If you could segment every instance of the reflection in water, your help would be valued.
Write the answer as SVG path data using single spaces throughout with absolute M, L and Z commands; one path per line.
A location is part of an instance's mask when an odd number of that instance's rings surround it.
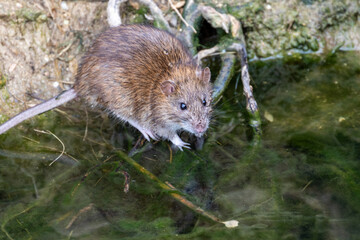
M 238 228 L 228 229 L 202 218 L 175 202 L 172 198 L 126 163 L 119 160 L 114 152 L 119 149 L 129 153 L 139 134 L 131 128 L 113 127 L 107 117 L 92 112 L 86 122 L 83 106 L 67 106 L 67 116 L 50 111 L 36 121 L 32 120 L 0 137 L 0 200 L 1 238 L 8 239 L 40 238 L 53 239 L 74 237 L 78 239 L 173 239 L 176 233 L 179 239 L 348 239 L 358 237 L 360 221 L 360 97 L 360 55 L 354 51 L 327 57 L 301 56 L 286 59 L 252 63 L 250 67 L 256 95 L 263 117 L 262 147 L 254 148 L 251 144 L 251 130 L 248 125 L 242 92 L 235 93 L 231 86 L 216 108 L 215 119 L 208 134 L 202 151 L 173 152 L 166 142 L 147 144 L 145 152 L 134 152 L 133 158 L 163 181 L 170 183 L 182 192 L 186 198 L 222 219 L 237 219 L 240 223 Z M 32 128 L 49 130 L 63 141 L 67 154 L 75 157 L 79 163 L 67 156 L 49 167 L 49 162 L 63 150 L 55 138 L 34 132 Z M 124 176 L 121 171 L 126 171 L 131 177 L 129 193 L 124 193 Z M 87 138 L 83 141 L 86 123 L 88 127 Z

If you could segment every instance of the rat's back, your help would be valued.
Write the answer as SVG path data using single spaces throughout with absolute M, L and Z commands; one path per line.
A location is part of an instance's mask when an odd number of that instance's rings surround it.
M 74 87 L 79 96 L 83 97 L 87 102 L 94 106 L 98 105 L 113 112 L 118 112 L 122 115 L 131 114 L 132 110 L 139 105 L 152 101 L 154 97 L 159 89 L 159 84 L 170 75 L 172 67 L 181 64 L 186 64 L 195 65 L 191 56 L 179 40 L 169 33 L 149 26 L 139 25 L 122 25 L 107 30 L 99 36 L 82 60 L 82 63 L 79 69 Z

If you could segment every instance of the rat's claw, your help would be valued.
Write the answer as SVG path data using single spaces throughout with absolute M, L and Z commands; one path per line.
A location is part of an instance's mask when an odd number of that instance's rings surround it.
M 148 130 L 147 131 L 148 136 L 150 136 L 153 140 L 157 141 L 155 140 L 158 140 L 157 136 L 155 134 L 154 135 L 152 131 Z
M 184 150 L 182 148 L 192 149 L 190 148 L 190 144 L 182 141 L 178 135 L 176 135 L 171 139 L 169 140 L 175 145 L 182 151 Z
M 153 140 L 157 140 L 156 135 L 153 134 L 152 131 L 149 130 L 144 128 L 141 126 L 136 122 L 135 121 L 129 120 L 128 122 L 133 126 L 139 130 L 147 141 L 150 141 L 150 138 L 155 139 Z
M 151 141 L 150 140 L 149 136 L 146 132 L 139 130 L 147 141 Z

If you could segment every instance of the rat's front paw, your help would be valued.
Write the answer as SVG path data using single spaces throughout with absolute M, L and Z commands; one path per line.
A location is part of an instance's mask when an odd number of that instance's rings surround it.
M 169 140 L 175 145 L 182 151 L 184 150 L 182 149 L 183 147 L 188 149 L 192 149 L 190 148 L 190 144 L 182 141 L 178 135 L 176 135 L 171 139 Z

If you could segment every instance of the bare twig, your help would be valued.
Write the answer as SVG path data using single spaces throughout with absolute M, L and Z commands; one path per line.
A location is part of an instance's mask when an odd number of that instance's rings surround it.
M 236 59 L 235 55 L 233 54 L 228 53 L 223 55 L 222 56 L 222 65 L 219 73 L 214 83 L 213 88 L 213 92 L 212 96 L 214 100 L 214 102 L 218 102 L 217 101 L 221 96 L 230 82 L 234 72 L 234 67 Z
M 55 162 L 64 154 L 65 150 L 65 146 L 63 142 L 54 134 L 50 131 L 48 130 L 46 131 L 34 129 L 34 131 L 41 133 L 52 135 L 54 137 L 61 143 L 63 149 L 62 150 L 62 151 L 59 156 L 52 161 L 49 165 L 50 166 Z
M 131 177 L 130 176 L 126 171 L 122 171 L 122 173 L 124 176 L 124 192 L 127 193 L 128 193 L 129 190 Z
M 243 85 L 243 91 L 246 98 L 246 107 L 248 114 L 249 112 L 250 120 L 250 125 L 253 129 L 254 133 L 254 144 L 257 145 L 261 139 L 261 123 L 260 116 L 257 103 L 253 95 L 252 87 L 250 84 L 250 78 L 248 66 L 246 47 L 242 44 L 237 43 L 233 43 L 228 49 L 237 51 L 240 56 L 241 62 L 241 77 Z
M 198 65 L 202 59 L 218 51 L 219 51 L 219 46 L 215 45 L 217 46 L 212 47 L 212 48 L 199 51 L 194 57 L 194 59 L 198 59 L 197 60 Z
M 74 44 L 75 40 L 72 41 L 55 57 L 58 58 L 63 54 L 70 49 L 70 47 Z
M 207 212 L 186 199 L 185 197 L 181 195 L 179 191 L 169 183 L 164 183 L 160 180 L 154 175 L 123 152 L 119 151 L 117 151 L 117 155 L 128 163 L 130 164 L 137 170 L 145 176 L 153 181 L 161 188 L 171 195 L 174 199 L 202 216 L 215 222 L 224 224 L 225 226 L 229 228 L 236 227 L 238 223 L 236 220 L 233 220 L 224 222 L 222 221 L 218 218 L 210 213 Z
M 35 179 L 33 175 L 31 174 L 25 169 L 21 167 L 21 171 L 26 175 L 32 179 L 33 187 L 34 185 L 34 190 L 36 198 L 39 198 L 39 195 Z
M 92 203 L 89 204 L 89 205 L 85 207 L 80 210 L 79 211 L 71 220 L 65 228 L 65 229 L 69 229 L 79 216 L 84 213 L 91 210 L 93 208 L 94 204 Z
M 188 24 L 186 20 L 183 18 L 181 14 L 176 7 L 171 0 L 168 0 L 169 3 L 172 9 L 174 10 L 181 20 L 186 26 L 191 28 L 194 33 L 198 33 L 197 32 L 192 25 Z
M 172 149 L 170 145 L 168 144 L 167 144 L 169 151 L 169 162 L 171 165 L 173 157 L 172 154 Z

